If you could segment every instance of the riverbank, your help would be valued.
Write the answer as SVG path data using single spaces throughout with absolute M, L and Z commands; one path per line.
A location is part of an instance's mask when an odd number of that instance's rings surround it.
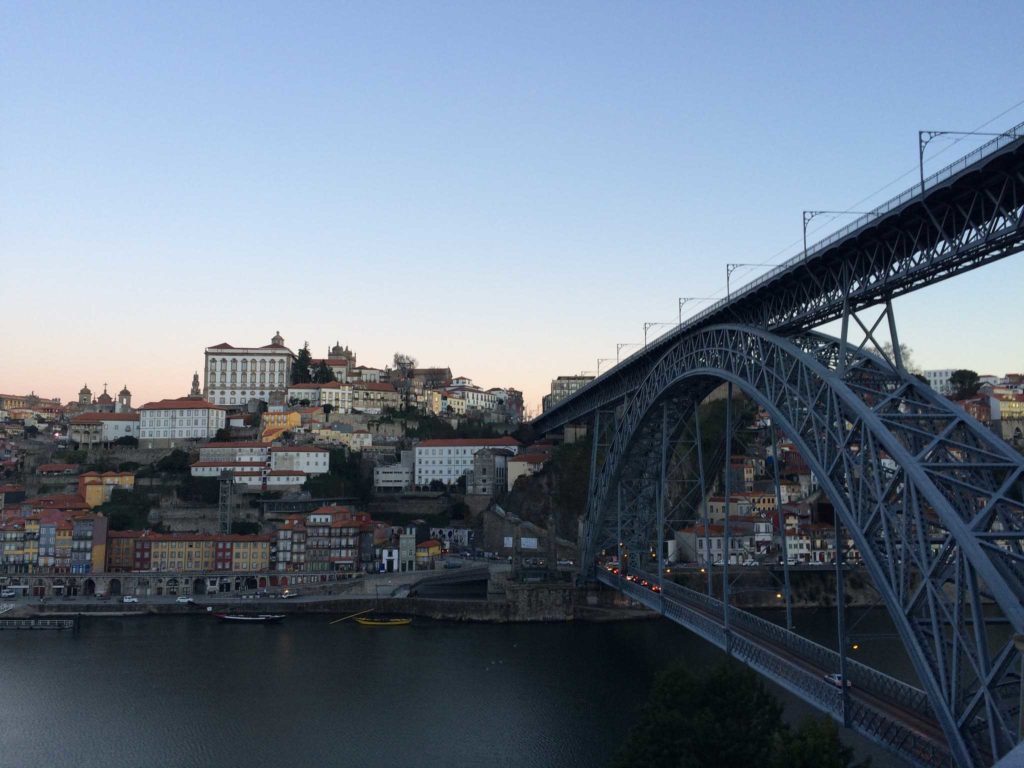
M 240 599 L 234 596 L 227 599 L 201 598 L 188 605 L 171 601 L 147 601 L 131 604 L 100 602 L 67 601 L 20 605 L 7 614 L 10 618 L 39 618 L 85 616 L 96 618 L 159 615 L 188 616 L 226 610 L 294 615 L 313 614 L 345 615 L 374 610 L 387 613 L 455 622 L 492 623 L 608 622 L 655 618 L 657 614 L 641 607 L 635 607 L 618 593 L 596 587 L 578 588 L 567 583 L 545 584 L 527 584 L 505 583 L 503 591 L 483 599 L 406 597 L 375 598 L 368 596 L 327 595 L 311 599 Z

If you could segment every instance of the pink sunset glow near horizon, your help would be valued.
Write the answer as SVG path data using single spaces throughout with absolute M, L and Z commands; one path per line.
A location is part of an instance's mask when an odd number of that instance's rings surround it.
M 398 351 L 490 387 L 519 388 L 534 413 L 553 378 L 593 370 L 621 344 L 642 342 L 644 322 L 674 323 L 679 296 L 722 296 L 727 262 L 777 263 L 800 251 L 802 209 L 866 210 L 916 183 L 918 129 L 1004 130 L 1024 120 L 1024 101 L 990 73 L 1024 71 L 1018 24 L 989 22 L 1021 15 L 1019 4 L 995 1 L 981 16 L 967 3 L 934 14 L 919 6 L 737 6 L 727 13 L 710 4 L 309 5 L 243 6 L 187 2 L 170 4 L 7 4 L 0 8 L 0 90 L 5 96 L 0 128 L 0 303 L 5 313 L 0 355 L 0 392 L 74 398 L 85 382 L 95 394 L 128 385 L 135 404 L 187 393 L 208 345 L 265 345 L 278 329 L 294 351 L 306 340 L 317 357 L 337 340 L 355 350 L 360 364 L 384 367 Z M 1023 303 L 1024 258 L 1018 255 L 897 301 L 899 329 L 920 368 L 968 368 L 995 375 L 1024 369 Z M 929 174 L 987 139 L 944 136 L 930 144 L 924 163 Z M 850 219 L 821 215 L 808 232 L 812 242 Z M 757 269 L 733 274 L 733 288 L 758 275 Z

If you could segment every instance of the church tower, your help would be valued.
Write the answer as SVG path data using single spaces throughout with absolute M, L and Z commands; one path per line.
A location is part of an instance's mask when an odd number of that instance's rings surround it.
M 122 390 L 118 393 L 116 411 L 119 413 L 126 413 L 131 411 L 131 393 L 125 384 Z
M 80 406 L 90 406 L 92 403 L 92 395 L 91 391 L 85 383 L 79 393 L 78 398 L 78 402 Z
M 192 385 L 189 395 L 189 397 L 194 398 L 201 398 L 202 394 L 200 390 L 200 386 L 198 372 L 196 371 L 193 376 Z
M 271 340 L 271 345 L 278 346 L 284 346 L 284 340 L 279 331 L 277 331 Z

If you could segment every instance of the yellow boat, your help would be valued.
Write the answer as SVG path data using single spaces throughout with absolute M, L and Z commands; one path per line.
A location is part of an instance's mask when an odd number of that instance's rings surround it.
M 379 627 L 404 626 L 411 624 L 412 618 L 396 618 L 378 619 L 362 617 L 358 617 L 354 620 L 362 626 Z

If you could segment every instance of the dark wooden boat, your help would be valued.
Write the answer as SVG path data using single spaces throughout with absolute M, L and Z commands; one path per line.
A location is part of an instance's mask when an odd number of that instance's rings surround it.
M 214 616 L 219 620 L 225 622 L 250 623 L 270 623 L 279 622 L 285 618 L 285 614 L 243 614 L 215 613 Z

